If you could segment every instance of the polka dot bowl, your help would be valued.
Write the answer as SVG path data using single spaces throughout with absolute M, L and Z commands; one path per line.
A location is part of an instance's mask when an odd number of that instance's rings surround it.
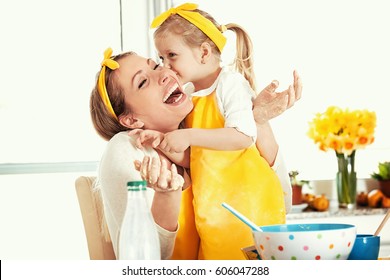
M 304 224 L 289 224 L 265 226 L 261 227 L 262 231 L 252 231 L 256 249 L 263 260 L 347 260 L 352 249 L 356 238 L 356 226 L 348 224 L 320 223 L 308 223 Z

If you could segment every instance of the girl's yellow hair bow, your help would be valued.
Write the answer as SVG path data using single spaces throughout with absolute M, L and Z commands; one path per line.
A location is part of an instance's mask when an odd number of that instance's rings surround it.
M 161 25 L 168 18 L 173 14 L 177 14 L 179 15 L 197 27 L 211 39 L 215 43 L 221 53 L 226 43 L 226 39 L 218 28 L 208 19 L 203 16 L 199 13 L 194 11 L 199 5 L 191 3 L 186 3 L 174 8 L 171 8 L 165 12 L 161 14 L 154 19 L 151 24 L 151 28 L 155 28 Z

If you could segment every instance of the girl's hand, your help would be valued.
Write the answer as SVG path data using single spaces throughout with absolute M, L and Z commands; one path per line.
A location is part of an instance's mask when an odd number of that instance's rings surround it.
M 159 145 L 158 148 L 163 151 L 165 152 L 172 153 L 180 153 L 186 151 L 190 144 L 189 138 L 188 131 L 187 129 L 179 129 L 174 131 L 165 134 L 163 139 Z
M 156 148 L 161 142 L 164 138 L 164 134 L 160 132 L 154 130 L 134 129 L 128 132 L 129 137 L 130 136 L 137 135 L 139 136 L 136 138 L 136 147 L 140 149 L 147 146 L 152 146 L 150 147 Z
M 273 118 L 277 117 L 285 111 L 290 108 L 301 98 L 302 92 L 302 81 L 296 70 L 293 74 L 294 78 L 294 82 L 293 85 L 290 85 L 289 88 L 281 92 L 275 92 L 279 85 L 278 81 L 274 81 L 264 89 L 258 95 L 253 102 L 253 113 L 255 120 L 257 124 L 263 124 Z
M 175 164 L 168 163 L 166 159 L 154 157 L 152 159 L 146 155 L 141 163 L 138 159 L 134 163 L 136 170 L 140 171 L 142 179 L 148 182 L 148 187 L 152 187 L 155 191 L 162 192 L 173 191 L 183 187 L 184 183 L 184 178 L 178 174 L 177 169 Z M 170 167 L 167 166 L 170 165 Z

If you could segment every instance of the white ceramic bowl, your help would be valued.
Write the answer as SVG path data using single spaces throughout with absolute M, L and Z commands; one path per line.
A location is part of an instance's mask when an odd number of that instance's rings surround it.
M 320 223 L 308 223 L 304 224 L 289 224 L 265 226 L 260 227 L 264 231 L 252 231 L 256 248 L 258 252 L 263 260 L 347 260 L 352 249 L 356 238 L 356 226 L 348 224 Z

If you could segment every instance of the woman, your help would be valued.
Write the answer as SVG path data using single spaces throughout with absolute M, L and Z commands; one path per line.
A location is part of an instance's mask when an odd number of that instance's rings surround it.
M 119 245 L 117 241 L 126 203 L 125 188 L 126 182 L 130 180 L 140 180 L 141 174 L 136 171 L 142 169 L 142 177 L 149 181 L 149 186 L 155 190 L 151 208 L 156 223 L 159 227 L 159 232 L 162 251 L 161 255 L 163 259 L 169 258 L 172 254 L 175 237 L 177 232 L 180 203 L 189 204 L 192 199 L 188 192 L 184 191 L 181 197 L 182 191 L 175 182 L 180 181 L 174 167 L 169 167 L 169 163 L 166 164 L 160 152 L 152 150 L 138 150 L 134 144 L 134 140 L 127 135 L 126 130 L 138 128 L 158 130 L 163 133 L 177 129 L 182 121 L 192 109 L 192 103 L 182 91 L 180 83 L 174 72 L 166 68 L 161 67 L 151 60 L 139 56 L 133 53 L 127 53 L 117 56 L 113 59 L 110 58 L 112 51 L 107 50 L 103 61 L 96 88 L 92 92 L 90 104 L 91 116 L 96 130 L 105 140 L 110 140 L 101 160 L 98 175 L 103 198 L 105 215 L 113 244 L 116 253 Z M 272 117 L 292 106 L 297 98 L 299 100 L 302 86 L 298 76 L 294 80 L 294 87 L 281 93 L 275 94 L 276 84 L 269 85 L 258 97 L 265 100 L 279 100 L 275 106 L 270 110 Z M 179 237 L 194 233 L 194 224 L 185 224 L 186 220 L 181 219 Z M 176 256 L 183 259 L 196 258 L 196 235 L 192 241 L 193 249 Z M 161 160 L 155 160 L 148 170 L 148 158 L 143 160 L 145 155 L 155 158 L 159 155 Z M 270 133 L 269 141 L 272 145 L 272 130 L 262 130 L 263 138 L 265 133 Z M 269 127 L 268 122 L 260 122 L 258 128 Z M 256 114 L 257 118 L 262 120 L 267 119 L 263 114 Z M 181 238 L 176 238 L 176 248 L 180 247 Z M 179 174 L 186 176 L 184 170 L 179 168 Z M 192 211 L 189 207 L 184 211 Z M 133 163 L 138 160 L 135 168 Z M 258 104 L 264 104 L 257 99 Z

